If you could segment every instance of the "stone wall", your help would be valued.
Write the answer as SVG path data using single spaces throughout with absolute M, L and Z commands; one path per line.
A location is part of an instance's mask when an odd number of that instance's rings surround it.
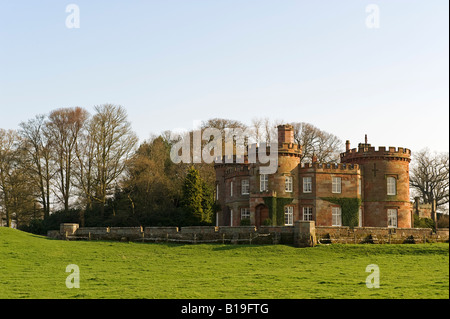
M 414 243 L 435 242 L 441 242 L 448 241 L 449 237 L 448 231 L 442 230 L 438 230 L 435 234 L 430 228 L 397 228 L 375 227 L 356 227 L 352 229 L 349 227 L 332 227 L 316 226 L 316 232 L 318 243 L 326 244 L 329 243 L 351 243 L 356 244 L 361 243 L 396 244 L 414 242 Z
M 49 231 L 48 236 L 55 238 L 73 240 L 103 240 L 149 242 L 159 242 L 192 244 L 209 243 L 269 245 L 276 244 L 293 245 L 299 247 L 307 247 L 319 244 L 331 244 L 335 243 L 350 244 L 372 243 L 377 244 L 386 244 L 436 242 L 444 242 L 449 240 L 449 229 L 438 229 L 437 233 L 427 228 L 397 228 L 375 227 L 338 227 L 318 226 L 312 221 L 296 221 L 294 226 L 262 226 L 258 228 L 254 226 L 246 226 L 232 227 L 226 226 L 216 227 L 212 226 L 174 227 L 80 227 L 76 224 L 62 224 L 59 231 Z

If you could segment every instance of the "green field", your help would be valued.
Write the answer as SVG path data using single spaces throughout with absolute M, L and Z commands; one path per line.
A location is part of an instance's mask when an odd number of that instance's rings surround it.
M 449 298 L 449 244 L 386 245 L 324 245 L 311 248 L 296 248 L 288 246 L 194 245 L 151 244 L 96 241 L 67 241 L 53 240 L 7 228 L 0 228 L 0 298 L 157 298 L 195 298 L 208 299 L 223 298 L 281 299 L 290 298 Z M 380 272 L 380 288 L 366 288 L 366 267 L 369 263 L 378 265 Z M 80 288 L 67 289 L 66 284 L 66 267 L 70 264 L 76 264 L 80 270 Z

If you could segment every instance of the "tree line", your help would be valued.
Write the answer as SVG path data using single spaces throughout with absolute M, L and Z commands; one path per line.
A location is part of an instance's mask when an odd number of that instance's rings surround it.
M 134 151 L 138 139 L 132 130 L 123 107 L 107 104 L 95 107 L 95 113 L 91 116 L 85 109 L 78 107 L 57 109 L 46 115 L 38 115 L 27 121 L 20 123 L 18 130 L 0 130 L 0 209 L 8 227 L 13 219 L 20 225 L 28 223 L 34 219 L 47 219 L 55 209 L 68 214 L 71 209 L 82 207 L 81 211 L 98 209 L 102 215 L 111 192 L 116 185 Z
M 81 107 L 61 108 L 20 123 L 17 130 L 0 130 L 0 224 L 3 219 L 8 227 L 14 219 L 19 228 L 44 234 L 48 229 L 58 229 L 61 222 L 77 222 L 84 226 L 164 226 L 209 225 L 214 224 L 215 213 L 219 208 L 214 200 L 215 178 L 214 165 L 205 163 L 187 164 L 174 164 L 170 157 L 170 150 L 179 138 L 169 130 L 153 136 L 141 143 L 133 131 L 125 109 L 119 105 L 106 104 L 94 107 L 93 115 Z M 411 171 L 411 186 L 424 201 L 436 200 L 437 207 L 448 205 L 448 181 L 445 184 L 445 173 L 448 179 L 448 154 L 434 154 L 424 151 L 415 156 Z M 344 145 L 339 138 L 308 123 L 291 123 L 294 127 L 294 139 L 302 148 L 301 162 L 311 161 L 314 155 L 320 162 L 337 162 Z M 277 139 L 276 126 L 286 122 L 255 118 L 248 126 L 237 120 L 214 118 L 203 122 L 199 129 L 214 128 L 221 130 L 224 139 L 228 129 L 238 128 L 252 131 L 251 142 L 262 143 Z M 439 160 L 429 162 L 432 156 L 439 156 Z M 422 168 L 431 166 L 436 169 L 428 171 Z M 433 179 L 426 174 L 440 177 Z

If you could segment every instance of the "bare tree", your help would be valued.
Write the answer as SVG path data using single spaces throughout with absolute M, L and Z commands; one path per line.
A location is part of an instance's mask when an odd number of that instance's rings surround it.
M 253 118 L 251 122 L 251 125 L 252 129 L 253 129 L 255 142 L 259 145 L 259 144 L 262 140 L 262 130 L 263 120 L 259 118 Z
M 0 129 L 0 206 L 5 214 L 7 227 L 11 227 L 11 223 L 13 218 L 19 223 L 27 218 L 27 214 L 32 214 L 35 201 L 33 184 L 26 174 L 24 150 L 20 147 L 21 143 L 20 137 L 15 130 L 7 130 Z
M 74 176 L 73 177 L 74 162 L 76 158 L 75 148 L 80 135 L 88 118 L 88 112 L 79 107 L 73 108 L 64 108 L 55 110 L 50 113 L 47 124 L 48 137 L 51 141 L 52 145 L 53 156 L 55 160 L 57 181 L 55 195 L 64 204 L 64 211 L 68 213 L 71 194 L 71 188 Z
M 99 106 L 95 107 L 96 113 L 92 118 L 88 126 L 85 151 L 84 155 L 83 174 L 82 180 L 86 181 L 82 187 L 87 198 L 92 199 L 99 204 L 102 216 L 108 196 L 117 184 L 119 178 L 123 172 L 127 161 L 132 154 L 138 141 L 136 134 L 132 131 L 130 122 L 128 121 L 126 112 L 123 107 L 109 104 Z
M 324 131 L 320 131 L 320 133 L 318 136 L 316 149 L 314 151 L 318 161 L 323 163 L 328 162 L 338 162 L 343 145 L 342 141 L 336 136 L 330 133 Z
M 319 162 L 337 162 L 339 158 L 339 153 L 341 150 L 343 145 L 341 140 L 336 136 L 330 133 L 323 131 L 311 124 L 303 122 L 295 122 L 290 124 L 294 126 L 294 138 L 297 144 L 302 147 L 301 162 L 311 161 L 314 154 Z
M 443 207 L 449 203 L 449 153 L 433 153 L 428 149 L 424 149 L 414 154 L 410 170 L 410 185 L 415 192 L 422 198 L 423 203 L 428 204 L 436 204 L 435 208 Z
M 236 136 L 232 136 L 239 128 L 243 133 L 247 128 L 247 126 L 241 122 L 236 120 L 225 119 L 219 118 L 214 118 L 202 122 L 201 129 L 201 134 L 207 128 L 214 128 L 219 130 L 221 134 L 222 138 L 222 154 L 226 154 L 226 148 L 231 146 L 231 147 L 235 153 L 236 149 Z M 200 174 L 202 174 L 202 170 L 199 166 L 205 166 L 201 164 L 202 165 L 196 165 L 196 168 L 200 170 Z M 208 142 L 206 141 L 202 141 L 202 146 Z M 248 144 L 248 140 L 243 142 Z M 194 134 L 191 131 L 190 134 Z
M 79 192 L 79 197 L 81 201 L 80 205 L 84 205 L 85 210 L 90 210 L 93 208 L 94 196 L 94 192 L 98 184 L 97 182 L 95 162 L 95 153 L 97 148 L 95 142 L 95 138 L 92 134 L 95 130 L 93 121 L 89 120 L 86 124 L 86 129 L 82 131 L 75 146 L 75 152 L 77 160 L 75 163 L 76 168 L 74 174 L 76 186 Z M 84 211 L 82 211 L 80 218 L 83 225 L 84 223 Z
M 31 180 L 35 183 L 39 192 L 39 201 L 42 206 L 44 213 L 44 218 L 48 217 L 50 213 L 50 203 L 51 181 L 53 174 L 51 160 L 51 150 L 52 146 L 46 130 L 45 119 L 47 118 L 43 115 L 38 115 L 35 118 L 20 124 L 21 129 L 20 129 L 19 133 L 22 138 L 23 148 L 25 150 L 27 158 L 30 163 L 28 166 L 29 175 Z
M 272 140 L 273 135 L 273 131 L 272 130 L 273 126 L 269 118 L 264 118 L 263 120 L 264 138 L 266 142 L 266 143 L 270 144 Z
M 11 188 L 9 184 L 9 177 L 11 176 L 13 168 L 13 158 L 14 148 L 17 146 L 13 144 L 15 144 L 17 140 L 15 132 L 11 130 L 5 131 L 7 130 L 0 129 L 0 190 L 2 211 L 4 212 L 6 220 L 6 226 L 9 227 L 11 226 L 12 214 L 10 195 Z

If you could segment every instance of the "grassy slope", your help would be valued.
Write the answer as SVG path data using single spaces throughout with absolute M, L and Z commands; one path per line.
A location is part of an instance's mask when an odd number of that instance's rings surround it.
M 449 244 L 403 245 L 333 245 L 302 249 L 286 246 L 175 245 L 108 242 L 73 242 L 52 240 L 6 228 L 0 228 L 0 298 L 306 298 L 449 298 Z M 67 289 L 64 283 L 69 274 L 65 272 L 67 264 L 77 264 L 80 268 L 80 289 Z M 380 268 L 380 289 L 368 289 L 364 283 L 368 274 L 365 270 L 368 264 L 377 264 Z

